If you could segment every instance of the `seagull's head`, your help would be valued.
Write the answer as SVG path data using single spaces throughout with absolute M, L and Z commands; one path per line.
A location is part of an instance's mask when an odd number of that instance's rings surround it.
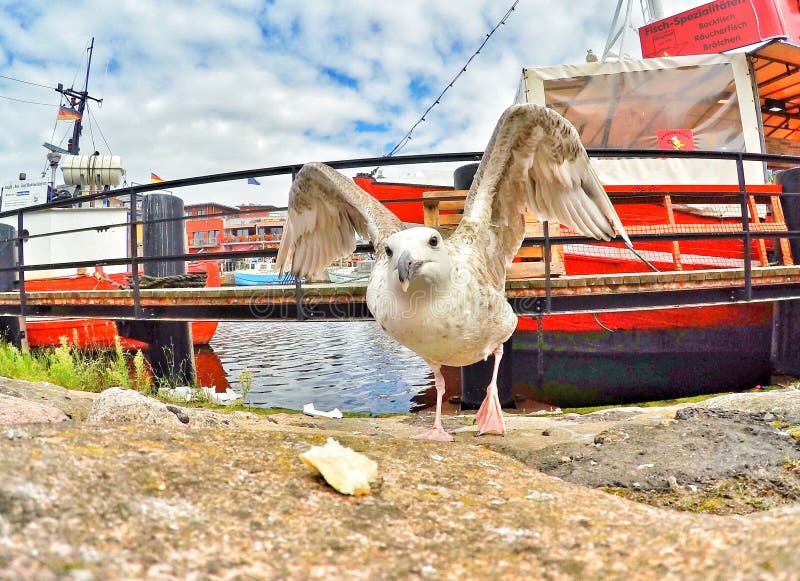
M 448 279 L 450 271 L 450 258 L 448 249 L 440 233 L 432 228 L 422 227 L 414 227 L 392 234 L 385 242 L 385 250 L 388 262 L 388 275 L 391 281 L 400 286 L 404 292 L 408 292 L 409 287 L 421 284 L 431 285 Z

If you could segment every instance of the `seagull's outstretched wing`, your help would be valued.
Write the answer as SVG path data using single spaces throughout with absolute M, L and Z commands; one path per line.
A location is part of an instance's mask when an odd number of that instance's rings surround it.
M 466 200 L 464 217 L 451 240 L 481 244 L 487 251 L 488 269 L 504 280 L 505 270 L 518 250 L 524 235 L 524 212 L 526 208 L 543 220 L 554 220 L 584 235 L 606 240 L 611 239 L 617 231 L 628 244 L 628 238 L 610 200 L 592 167 L 576 130 L 564 117 L 549 108 L 530 104 L 510 106 L 501 117 L 487 147 Z
M 372 240 L 377 254 L 383 253 L 383 242 L 386 237 L 404 228 L 399 219 L 375 199 L 350 180 L 330 167 L 320 163 L 310 163 L 303 166 L 296 176 L 289 193 L 288 219 L 285 225 L 277 260 L 281 272 L 289 272 L 296 277 L 320 275 L 326 266 L 335 260 L 350 255 L 356 248 L 356 233 Z

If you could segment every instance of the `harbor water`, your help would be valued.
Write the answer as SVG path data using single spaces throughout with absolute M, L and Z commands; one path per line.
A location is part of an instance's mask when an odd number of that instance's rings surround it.
M 252 373 L 252 382 L 246 402 L 255 407 L 301 409 L 304 404 L 313 402 L 318 410 L 338 408 L 343 411 L 376 414 L 415 411 L 428 406 L 433 388 L 433 377 L 428 367 L 419 357 L 384 334 L 374 321 L 299 322 L 294 321 L 266 322 L 229 322 L 221 322 L 209 348 L 198 351 L 198 373 L 202 384 L 216 383 L 218 390 L 225 381 L 236 391 L 242 391 L 240 379 L 245 368 Z M 215 365 L 222 368 L 209 369 Z

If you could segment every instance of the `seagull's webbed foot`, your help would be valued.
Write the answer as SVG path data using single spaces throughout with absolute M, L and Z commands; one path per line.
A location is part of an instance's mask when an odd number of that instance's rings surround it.
M 441 372 L 441 366 L 426 361 L 434 374 L 437 397 L 434 423 L 433 428 L 412 438 L 417 439 L 424 439 L 436 441 L 449 442 L 454 441 L 454 437 L 446 432 L 443 427 L 441 419 L 442 398 L 445 392 L 445 380 Z
M 490 383 L 487 387 L 486 395 L 475 417 L 479 430 L 477 435 L 493 434 L 504 435 L 506 431 L 502 410 L 497 387 L 497 378 L 499 367 L 503 352 L 503 347 L 501 343 L 494 351 L 494 366 L 493 375 Z
M 488 392 L 475 417 L 479 429 L 477 435 L 493 434 L 504 435 L 506 430 L 504 420 L 502 414 L 502 410 L 496 388 L 493 394 Z
M 438 426 L 431 429 L 425 432 L 412 437 L 414 439 L 424 439 L 428 440 L 446 442 L 450 442 L 454 441 L 454 437 L 445 431 L 442 426 Z

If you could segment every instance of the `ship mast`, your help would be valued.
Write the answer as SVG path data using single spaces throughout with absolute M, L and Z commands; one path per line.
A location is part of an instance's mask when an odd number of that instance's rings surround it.
M 638 31 L 632 20 L 633 5 L 636 0 L 618 0 L 616 8 L 605 46 L 601 57 L 601 61 L 628 59 L 632 57 L 625 51 L 625 46 L 629 33 L 638 38 Z M 663 18 L 663 8 L 660 0 L 638 0 L 645 25 Z M 620 18 L 623 12 L 624 5 L 624 18 Z
M 101 104 L 103 99 L 98 99 L 93 97 L 88 94 L 88 84 L 91 65 L 94 42 L 93 36 L 88 50 L 88 60 L 83 91 L 76 91 L 72 88 L 64 89 L 60 82 L 55 90 L 67 98 L 72 106 L 79 113 L 80 117 L 74 121 L 73 134 L 67 149 L 71 155 L 78 155 L 80 151 L 79 142 L 82 130 L 82 118 L 86 105 L 87 100 L 91 100 Z

